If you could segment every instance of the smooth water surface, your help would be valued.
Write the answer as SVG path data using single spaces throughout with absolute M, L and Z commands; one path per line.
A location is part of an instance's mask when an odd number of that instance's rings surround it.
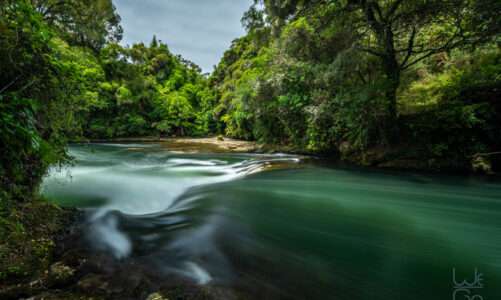
M 44 193 L 57 203 L 86 209 L 89 216 L 88 237 L 97 250 L 108 252 L 118 259 L 136 258 L 167 276 L 175 274 L 202 284 L 229 287 L 253 298 L 272 299 L 455 299 L 478 295 L 475 299 L 501 299 L 501 183 L 479 179 L 376 171 L 326 168 L 290 155 L 226 154 L 186 154 L 171 152 L 155 144 L 100 144 L 71 146 L 70 151 L 75 158 L 75 165 L 67 169 L 53 170 L 44 185 Z M 465 289 L 464 284 L 471 284 L 475 287 Z

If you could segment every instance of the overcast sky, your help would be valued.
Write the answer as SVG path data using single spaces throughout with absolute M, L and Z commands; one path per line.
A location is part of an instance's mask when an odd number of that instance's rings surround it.
M 153 35 L 167 44 L 173 53 L 178 54 L 196 63 L 206 72 L 212 72 L 213 66 L 217 64 L 225 51 L 230 45 L 232 40 L 243 35 L 244 31 L 240 23 L 243 14 L 250 6 L 253 0 L 113 0 L 122 19 L 122 25 L 124 29 L 124 35 L 123 44 L 130 44 L 141 41 L 147 44 L 151 41 Z

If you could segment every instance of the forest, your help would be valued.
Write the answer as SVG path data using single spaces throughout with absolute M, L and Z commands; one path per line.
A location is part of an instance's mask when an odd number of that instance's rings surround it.
M 496 173 L 501 167 L 501 0 L 256 0 L 241 19 L 247 33 L 233 42 L 211 74 L 206 74 L 193 62 L 171 52 L 167 41 L 161 41 L 152 35 L 151 42 L 125 45 L 121 41 L 123 33 L 119 15 L 111 0 L 5 0 L 0 3 L 0 233 L 2 239 L 0 253 L 0 278 L 23 277 L 24 268 L 13 267 L 11 249 L 23 241 L 25 232 L 20 221 L 39 196 L 39 187 L 49 168 L 73 163 L 66 146 L 70 143 L 119 138 L 157 137 L 197 137 L 216 136 L 255 141 L 269 150 L 316 155 L 359 165 L 426 170 Z M 7 246 L 3 241 L 16 239 L 20 241 Z

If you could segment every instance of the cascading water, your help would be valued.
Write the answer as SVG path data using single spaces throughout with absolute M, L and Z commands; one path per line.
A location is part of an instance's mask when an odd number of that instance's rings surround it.
M 44 185 L 45 195 L 60 200 L 60 204 L 70 204 L 85 208 L 88 214 L 88 236 L 96 249 L 110 252 L 117 258 L 125 258 L 131 255 L 133 250 L 144 253 L 146 248 L 150 248 L 152 252 L 162 251 L 170 262 L 161 264 L 164 272 L 173 272 L 190 278 L 202 284 L 210 282 L 213 278 L 200 264 L 187 257 L 181 260 L 172 258 L 187 251 L 194 252 L 202 249 L 213 257 L 219 256 L 218 266 L 225 263 L 222 255 L 217 253 L 216 247 L 211 240 L 214 224 L 218 222 L 216 217 L 199 228 L 192 230 L 189 235 L 171 239 L 165 245 L 161 242 L 173 230 L 188 226 L 193 220 L 182 213 L 191 209 L 196 199 L 187 199 L 174 203 L 182 194 L 195 187 L 234 180 L 259 171 L 269 165 L 275 163 L 296 163 L 300 161 L 297 157 L 285 155 L 254 155 L 250 154 L 228 155 L 219 155 L 214 158 L 207 155 L 182 155 L 168 152 L 156 145 L 120 144 L 98 144 L 100 145 L 75 146 L 70 149 L 77 165 L 66 170 L 54 169 Z M 146 252 L 151 260 L 160 259 L 156 255 Z
M 67 171 L 53 170 L 44 185 L 44 193 L 55 202 L 84 209 L 88 215 L 87 238 L 96 250 L 111 254 L 118 259 L 133 258 L 164 275 L 175 274 L 202 285 L 225 285 L 241 290 L 246 295 L 268 299 L 442 299 L 453 297 L 452 269 L 461 270 L 466 280 L 476 267 L 485 274 L 486 282 L 481 294 L 486 299 L 500 294 L 501 262 L 501 183 L 478 179 L 393 173 L 378 171 L 322 168 L 290 155 L 218 154 L 186 154 L 170 152 L 157 145 L 140 144 L 134 145 L 102 144 L 70 147 L 76 163 Z

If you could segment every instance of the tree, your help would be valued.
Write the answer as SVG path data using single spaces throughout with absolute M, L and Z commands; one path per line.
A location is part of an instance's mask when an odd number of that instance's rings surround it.
M 338 27 L 347 28 L 354 33 L 353 48 L 379 58 L 381 70 L 386 79 L 386 83 L 383 87 L 387 105 L 387 118 L 385 122 L 389 139 L 395 139 L 397 130 L 397 91 L 401 83 L 401 73 L 422 61 L 436 54 L 457 48 L 481 44 L 491 41 L 499 34 L 500 22 L 496 15 L 501 9 L 501 1 L 491 0 L 335 0 L 315 0 L 311 1 L 295 0 L 256 0 L 256 3 L 263 5 L 268 23 L 277 33 L 288 23 L 308 14 L 309 10 L 316 7 L 334 7 L 337 12 L 329 19 L 323 19 L 324 25 L 335 23 Z M 252 25 L 258 14 L 253 6 L 247 14 L 246 24 Z
M 397 93 L 401 80 L 401 73 L 423 60 L 435 54 L 459 47 L 483 43 L 492 39 L 494 35 L 492 31 L 484 31 L 483 26 L 487 25 L 481 22 L 475 25 L 474 21 L 479 8 L 484 10 L 488 7 L 479 4 L 486 1 L 452 0 L 400 0 L 386 1 L 364 0 L 351 0 L 347 1 L 339 1 L 340 7 L 339 16 L 344 19 L 344 25 L 350 23 L 354 31 L 358 33 L 358 39 L 355 44 L 356 48 L 379 58 L 383 72 L 386 77 L 385 95 L 387 103 L 388 119 L 388 126 L 390 130 L 396 126 L 397 110 L 396 104 Z
M 17 199 L 25 199 L 30 197 L 50 164 L 66 161 L 65 142 L 69 135 L 78 131 L 79 113 L 87 108 L 87 103 L 96 100 L 92 89 L 103 77 L 96 60 L 88 49 L 70 46 L 57 36 L 57 32 L 45 22 L 42 16 L 33 7 L 29 1 L 12 1 L 0 3 L 0 64 L 0 137 L 2 143 L 0 150 L 0 188 Z
M 156 36 L 157 35 L 153 35 L 153 36 L 152 40 L 150 44 L 150 48 L 154 48 L 158 47 L 158 42 Z
M 120 16 L 116 13 L 116 9 L 111 0 L 30 0 L 33 6 L 42 16 L 49 26 L 57 28 L 61 36 L 65 37 L 70 43 L 83 46 L 87 46 L 96 51 L 100 50 L 106 42 L 119 42 L 122 37 L 123 31 L 120 25 Z

